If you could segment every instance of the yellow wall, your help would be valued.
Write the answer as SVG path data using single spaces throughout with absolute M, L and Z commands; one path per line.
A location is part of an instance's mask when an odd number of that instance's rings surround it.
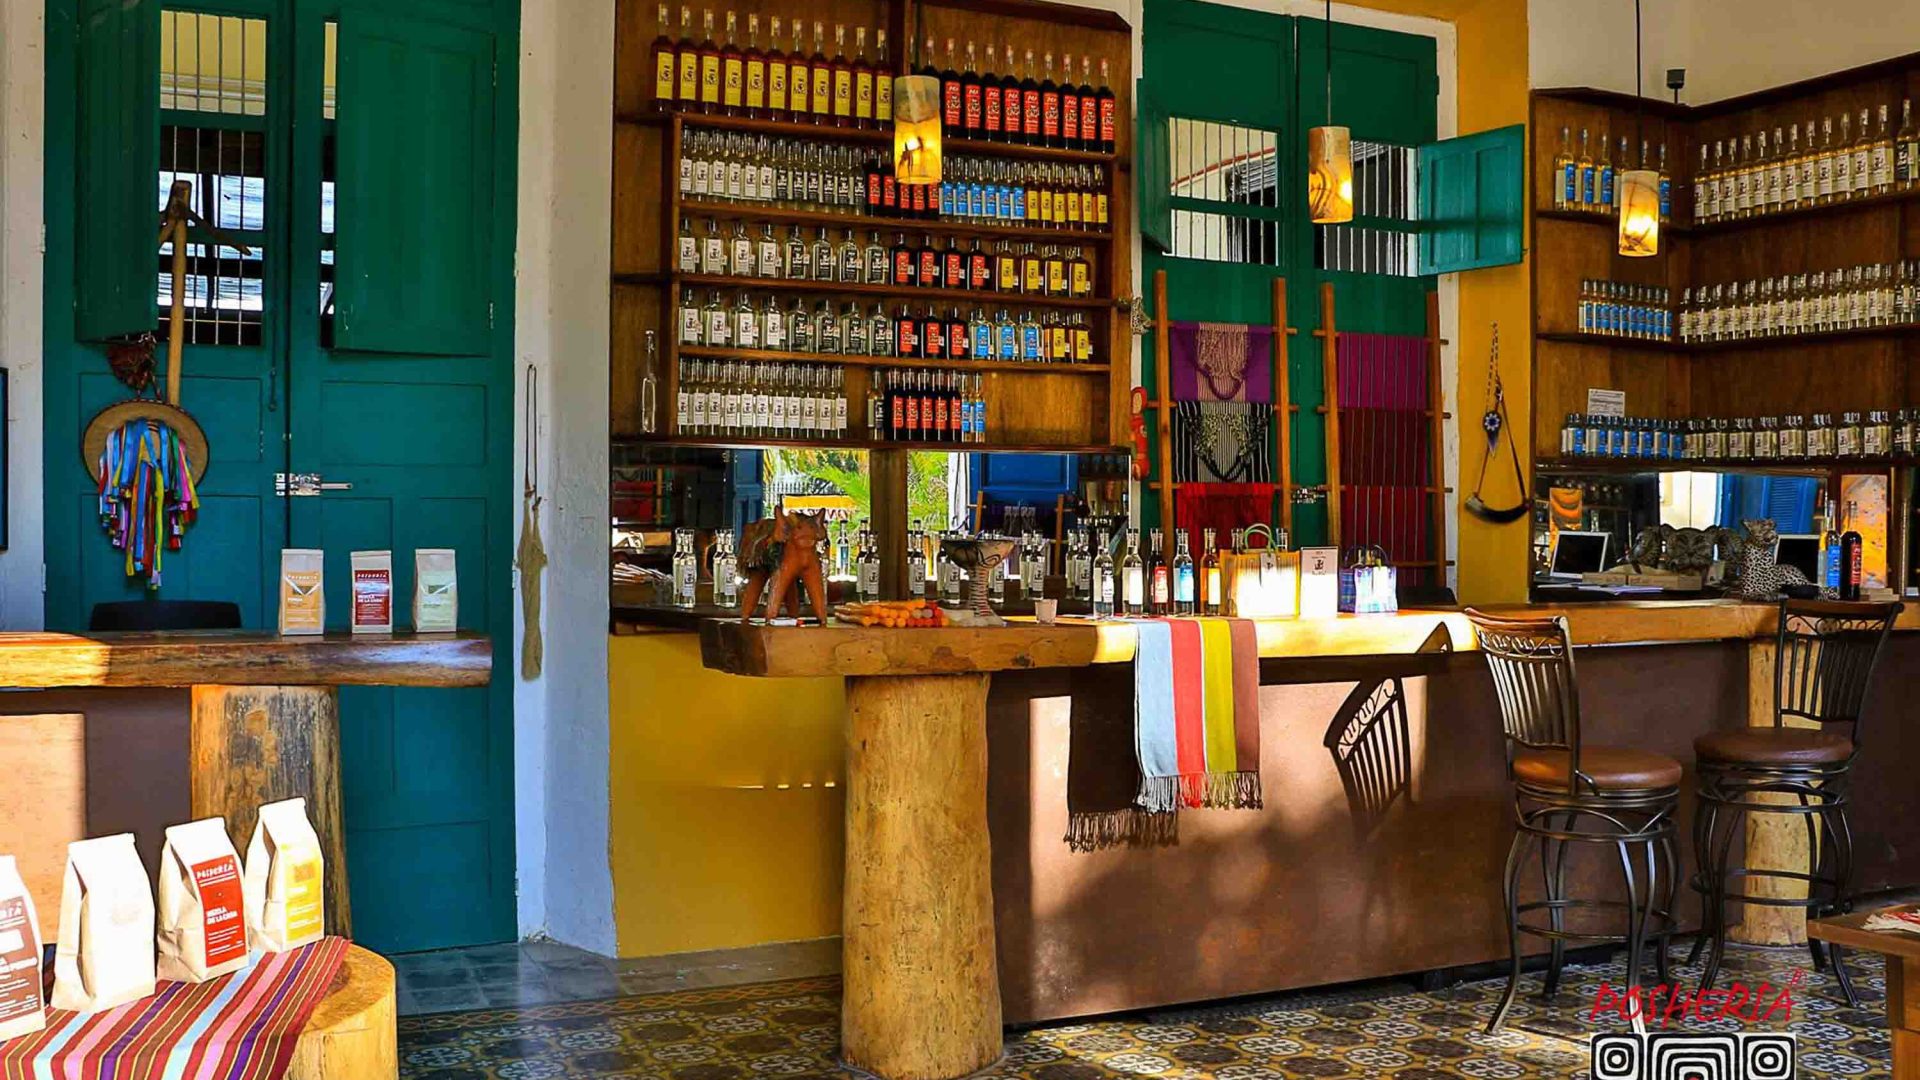
M 645 956 L 838 935 L 843 847 L 842 751 L 843 683 L 838 679 L 774 680 L 727 676 L 701 668 L 697 634 L 664 633 L 609 637 L 611 698 L 610 835 L 617 940 L 620 956 Z

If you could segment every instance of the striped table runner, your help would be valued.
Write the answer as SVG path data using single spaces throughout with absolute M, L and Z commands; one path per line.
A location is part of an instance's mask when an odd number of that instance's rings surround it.
M 278 1080 L 285 1075 L 299 1035 L 316 1007 L 330 990 L 350 944 L 344 938 L 330 937 L 293 951 L 260 955 L 247 969 L 196 985 L 164 980 L 155 995 L 104 1012 L 84 1014 L 50 1009 L 46 1029 L 0 1044 L 0 1080 Z

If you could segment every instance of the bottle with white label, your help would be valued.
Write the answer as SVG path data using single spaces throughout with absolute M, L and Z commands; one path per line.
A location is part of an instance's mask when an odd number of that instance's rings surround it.
M 713 573 L 713 601 L 715 605 L 724 608 L 733 608 L 737 603 L 739 596 L 738 587 L 737 556 L 734 549 L 735 541 L 732 530 L 722 530 L 717 537 Z
M 703 318 L 701 308 L 697 305 L 691 288 L 686 288 L 682 291 L 679 309 L 679 342 L 684 345 L 698 345 L 702 343 L 703 333 Z
M 925 551 L 925 534 L 917 521 L 909 536 L 906 556 L 907 576 L 907 590 L 910 597 L 923 598 L 927 596 L 927 565 Z
M 1189 534 L 1185 529 L 1176 530 L 1177 551 L 1173 564 L 1174 613 L 1182 615 L 1196 615 L 1195 580 L 1195 569 L 1189 548 Z
M 1044 595 L 1044 585 L 1048 561 L 1046 541 L 1040 534 L 1030 534 L 1028 548 L 1022 559 L 1023 581 L 1023 593 L 1028 600 L 1038 599 Z
M 857 563 L 857 579 L 859 598 L 864 601 L 874 601 L 880 598 L 880 563 L 878 551 L 870 531 L 863 530 L 860 535 Z
M 675 530 L 674 548 L 672 560 L 673 582 L 673 604 L 678 607 L 689 608 L 695 606 L 698 563 L 694 550 L 692 530 Z
M 1097 618 L 1111 618 L 1115 613 L 1116 595 L 1114 569 L 1109 536 L 1104 528 L 1097 533 L 1096 548 L 1090 563 L 1090 592 L 1093 615 Z

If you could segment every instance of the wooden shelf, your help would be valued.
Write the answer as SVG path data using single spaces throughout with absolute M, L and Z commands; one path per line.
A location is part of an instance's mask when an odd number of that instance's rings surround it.
M 1030 145 L 1022 143 L 1010 143 L 955 137 L 942 137 L 943 153 L 1009 157 L 1067 164 L 1088 164 L 1124 168 L 1126 164 L 1118 155 L 1104 152 Z
M 681 344 L 676 348 L 680 355 L 716 359 L 758 362 L 839 364 L 845 366 L 871 368 L 921 368 L 985 372 L 1109 376 L 1111 368 L 1105 363 L 1083 363 L 1021 362 L 937 359 L 725 348 Z
M 1607 212 L 1564 209 L 1550 207 L 1534 209 L 1536 219 L 1564 221 L 1596 226 L 1603 226 L 1611 231 L 1617 229 L 1618 219 L 1615 213 Z M 1660 224 L 1660 234 L 1688 235 L 1697 228 L 1675 221 L 1667 221 Z
M 1592 458 L 1557 459 L 1537 459 L 1534 464 L 1537 471 L 1559 474 L 1609 474 L 1632 473 L 1707 472 L 1831 473 L 1837 471 L 1880 472 L 1891 468 L 1917 465 L 1920 461 L 1879 457 L 1875 458 L 1858 457 L 1854 458 L 1813 458 L 1731 461 L 1686 460 L 1681 461 Z
M 1662 234 L 1707 236 L 1741 232 L 1777 224 L 1803 221 L 1810 218 L 1835 217 L 1850 213 L 1920 201 L 1920 188 L 1850 199 L 1832 204 L 1805 206 L 1749 217 L 1701 223 L 1662 222 Z M 1614 229 L 1618 226 L 1614 213 L 1553 208 L 1535 208 L 1534 215 L 1540 219 L 1566 221 Z
M 880 217 L 770 206 L 756 203 L 683 200 L 680 204 L 681 216 L 699 216 L 845 228 L 997 239 L 1022 239 L 1045 240 L 1093 245 L 1111 243 L 1115 234 L 1109 231 L 1091 231 L 1032 226 L 997 226 L 933 219 Z
M 1129 452 L 1127 448 L 1101 444 L 1081 445 L 976 443 L 875 440 L 863 438 L 840 440 L 820 440 L 712 435 L 671 435 L 667 436 L 616 436 L 611 440 L 616 444 L 725 449 L 801 448 L 843 450 L 910 450 L 979 453 L 1011 452 L 1026 453 L 1079 453 L 1102 454 Z
M 1682 345 L 1683 349 L 1700 352 L 1720 352 L 1807 346 L 1816 344 L 1868 340 L 1891 340 L 1920 334 L 1920 325 L 1912 324 L 1895 325 L 1838 330 L 1815 333 L 1741 339 L 1728 341 L 1698 342 Z
M 890 145 L 893 138 L 892 130 L 827 125 L 680 110 L 658 113 L 624 114 L 616 117 L 617 122 L 642 126 L 664 126 L 676 117 L 689 127 L 791 138 L 827 139 L 876 145 Z M 1105 152 L 1031 145 L 950 136 L 943 138 L 943 153 L 1036 160 L 1067 164 L 1088 164 L 1124 168 L 1127 164 L 1119 155 Z
M 1005 306 L 1094 310 L 1114 308 L 1114 300 L 1096 297 L 1082 298 L 1047 297 L 987 290 L 951 289 L 925 289 L 884 284 L 842 283 L 804 279 L 776 279 L 722 275 L 673 273 L 664 278 L 676 287 L 748 288 L 810 294 L 841 294 L 867 296 L 905 301 L 942 301 L 958 303 L 996 301 Z M 617 282 L 633 284 L 662 284 L 662 275 L 614 275 Z M 628 277 L 652 277 L 652 281 L 626 281 Z
M 1669 352 L 1686 352 L 1691 348 L 1678 342 L 1653 339 L 1639 339 L 1612 335 L 1572 332 L 1540 332 L 1536 334 L 1537 340 L 1566 344 L 1574 344 L 1640 351 Z

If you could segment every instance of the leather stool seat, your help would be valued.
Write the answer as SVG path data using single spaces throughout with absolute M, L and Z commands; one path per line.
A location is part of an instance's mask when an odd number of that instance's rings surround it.
M 1845 762 L 1853 753 L 1854 743 L 1847 735 L 1816 729 L 1781 727 L 1753 727 L 1730 731 L 1718 731 L 1697 737 L 1694 746 L 1697 758 L 1704 761 L 1759 765 L 1813 765 Z
M 1585 744 L 1579 750 L 1582 772 L 1591 777 L 1596 787 L 1603 791 L 1639 791 L 1677 787 L 1683 774 L 1680 762 L 1661 754 L 1625 747 Z M 1539 788 L 1564 791 L 1568 782 L 1568 751 L 1553 749 L 1522 749 L 1514 753 L 1512 771 L 1516 779 Z

